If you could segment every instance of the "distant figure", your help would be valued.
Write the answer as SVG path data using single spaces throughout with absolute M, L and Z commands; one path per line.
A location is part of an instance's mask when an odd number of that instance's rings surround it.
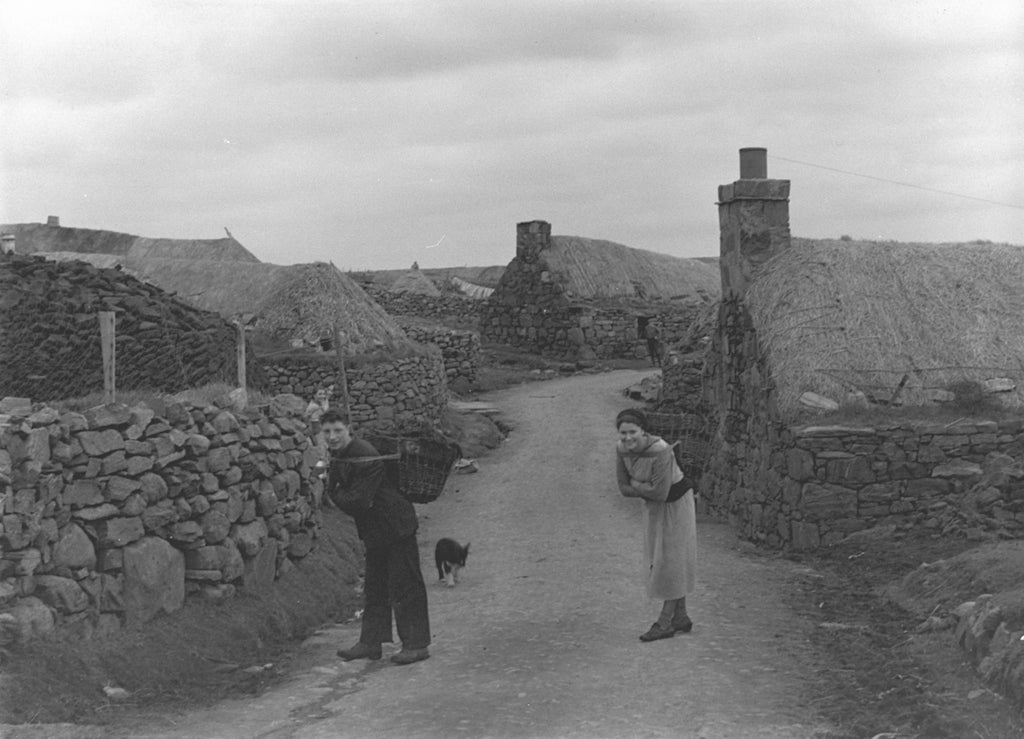
M 644 337 L 646 340 L 650 359 L 652 366 L 661 366 L 662 357 L 661 331 L 656 321 L 652 320 L 646 324 L 644 331 Z
M 321 424 L 322 415 L 330 409 L 329 397 L 335 386 L 332 385 L 326 388 L 319 388 L 307 406 L 305 416 L 310 428 L 310 434 L 314 439 L 322 461 L 317 466 L 326 467 L 328 455 L 327 446 L 322 433 Z

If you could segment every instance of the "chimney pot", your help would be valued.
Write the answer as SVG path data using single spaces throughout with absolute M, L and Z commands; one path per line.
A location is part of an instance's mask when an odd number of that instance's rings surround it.
M 767 179 L 767 148 L 753 147 L 748 148 L 742 148 L 739 150 L 740 160 L 740 179 Z

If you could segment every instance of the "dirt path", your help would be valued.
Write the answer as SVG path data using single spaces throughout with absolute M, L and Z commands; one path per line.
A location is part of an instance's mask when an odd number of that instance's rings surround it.
M 514 429 L 504 445 L 481 461 L 479 474 L 453 477 L 440 501 L 421 507 L 421 554 L 428 583 L 434 641 L 431 660 L 402 668 L 381 662 L 341 663 L 333 651 L 356 640 L 358 624 L 335 625 L 320 632 L 302 646 L 292 678 L 259 698 L 229 702 L 146 732 L 151 737 L 572 737 L 800 738 L 829 734 L 805 703 L 807 647 L 801 625 L 780 602 L 789 564 L 744 556 L 727 526 L 699 522 L 700 582 L 690 607 L 694 633 L 644 645 L 636 638 L 653 620 L 656 606 L 645 599 L 640 582 L 639 502 L 619 497 L 613 479 L 614 412 L 630 404 L 620 392 L 644 373 L 622 371 L 521 386 L 489 396 Z M 442 535 L 472 542 L 468 568 L 454 590 L 437 585 L 432 562 L 432 543 Z

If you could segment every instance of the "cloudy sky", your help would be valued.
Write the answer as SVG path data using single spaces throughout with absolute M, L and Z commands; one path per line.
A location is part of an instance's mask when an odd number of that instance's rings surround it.
M 713 256 L 718 250 L 716 187 L 737 178 L 740 147 L 767 147 L 769 176 L 792 180 L 791 225 L 794 235 L 930 241 L 996 240 L 1024 245 L 1024 16 L 1020 0 L 857 0 L 702 0 L 451 0 L 353 0 L 65 2 L 2 0 L 0 15 L 0 222 L 39 222 L 58 214 L 63 225 L 127 232 L 150 237 L 220 238 L 225 227 L 262 260 L 283 264 L 326 259 L 345 269 L 501 265 L 512 259 L 517 221 L 550 220 L 554 233 L 599 238 L 678 256 Z

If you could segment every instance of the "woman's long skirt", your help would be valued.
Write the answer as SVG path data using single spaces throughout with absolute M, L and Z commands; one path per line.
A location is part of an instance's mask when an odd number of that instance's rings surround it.
M 691 489 L 680 500 L 670 503 L 645 502 L 643 510 L 644 540 L 644 570 L 647 574 L 646 589 L 648 597 L 663 600 L 672 600 L 685 597 L 694 591 L 696 578 L 696 520 L 693 493 Z

